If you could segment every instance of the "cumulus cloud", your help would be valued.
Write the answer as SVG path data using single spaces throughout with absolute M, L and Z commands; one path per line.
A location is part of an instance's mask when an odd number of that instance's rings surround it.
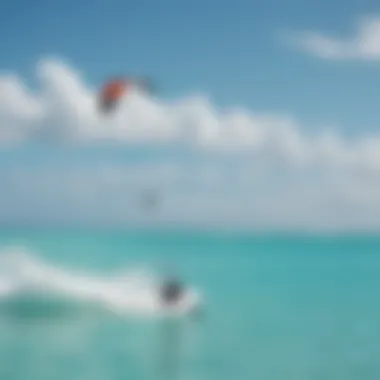
M 364 166 L 378 169 L 380 165 L 380 139 L 365 138 L 349 143 L 331 130 L 324 129 L 316 136 L 307 135 L 306 131 L 295 120 L 288 116 L 263 115 L 236 108 L 227 110 L 217 110 L 205 97 L 192 97 L 172 102 L 166 102 L 158 98 L 144 96 L 136 92 L 122 99 L 120 106 L 115 112 L 108 116 L 99 114 L 96 107 L 96 89 L 86 84 L 83 76 L 63 62 L 47 58 L 37 65 L 37 77 L 40 83 L 33 91 L 27 88 L 16 75 L 0 75 L 0 141 L 4 144 L 21 144 L 30 141 L 42 141 L 52 143 L 95 145 L 112 142 L 119 144 L 168 144 L 214 152 L 243 152 L 262 157 L 287 161 L 296 165 L 337 165 Z
M 366 230 L 380 230 L 380 136 L 345 139 L 333 130 L 322 130 L 316 134 L 310 134 L 291 117 L 258 114 L 242 109 L 217 110 L 205 97 L 192 97 L 172 102 L 136 93 L 123 99 L 117 111 L 107 117 L 99 115 L 96 109 L 96 89 L 87 84 L 83 76 L 63 62 L 55 60 L 43 60 L 37 67 L 38 87 L 30 90 L 16 75 L 3 75 L 0 79 L 0 139 L 3 148 L 10 144 L 21 146 L 30 142 L 46 142 L 49 146 L 84 147 L 114 144 L 106 160 L 98 159 L 84 165 L 87 155 L 70 159 L 58 168 L 49 155 L 50 164 L 11 164 L 0 167 L 0 223 L 51 223 L 98 225 L 118 225 L 142 223 L 169 224 L 173 225 L 186 224 L 263 229 L 341 230 L 359 229 Z M 125 144 L 138 147 L 157 145 L 165 149 L 169 146 L 180 147 L 173 155 L 168 154 L 165 159 L 148 155 L 129 164 L 114 152 Z M 145 213 L 141 207 L 141 196 L 149 189 L 155 189 L 163 199 L 157 212 Z M 186 159 L 181 155 L 187 147 Z
M 357 21 L 355 33 L 349 37 L 343 38 L 336 37 L 315 31 L 305 31 L 286 34 L 286 41 L 308 53 L 323 59 L 336 60 L 367 60 L 369 61 L 380 60 L 380 17 L 362 17 Z

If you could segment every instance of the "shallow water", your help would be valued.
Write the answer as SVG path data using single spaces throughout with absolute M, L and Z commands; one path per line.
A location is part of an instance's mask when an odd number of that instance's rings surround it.
M 380 283 L 380 238 L 368 237 L 313 238 L 301 237 L 255 237 L 198 233 L 165 234 L 133 232 L 8 231 L 0 236 L 1 253 L 0 280 L 0 379 L 108 379 L 229 379 L 233 378 L 246 379 L 380 379 L 380 373 L 380 301 L 377 295 Z M 158 270 L 163 268 L 178 271 L 189 284 L 204 297 L 207 307 L 202 318 L 165 320 L 151 306 Z M 109 306 L 120 294 L 120 288 L 135 302 L 128 302 L 122 315 Z M 44 298 L 29 295 L 31 289 L 44 290 Z M 94 295 L 101 295 L 106 302 L 99 303 Z M 14 294 L 9 288 L 20 290 Z

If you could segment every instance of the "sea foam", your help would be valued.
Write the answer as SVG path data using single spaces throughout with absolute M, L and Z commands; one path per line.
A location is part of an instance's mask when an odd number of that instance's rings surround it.
M 27 300 L 31 302 L 49 298 L 56 303 L 60 301 L 84 305 L 95 305 L 104 310 L 124 316 L 136 314 L 141 316 L 176 315 L 182 315 L 198 305 L 200 301 L 200 294 L 193 289 L 188 289 L 182 302 L 176 307 L 169 310 L 163 307 L 158 292 L 160 279 L 154 272 L 147 269 L 127 269 L 107 276 L 94 274 L 61 267 L 44 261 L 24 247 L 7 247 L 0 250 L 0 304 L 3 306 L 8 304 Z

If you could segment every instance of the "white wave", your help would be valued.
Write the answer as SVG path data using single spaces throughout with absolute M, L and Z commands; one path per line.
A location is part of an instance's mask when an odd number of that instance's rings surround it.
M 159 279 L 154 273 L 146 270 L 130 270 L 107 277 L 99 275 L 76 272 L 68 269 L 56 267 L 52 264 L 39 260 L 23 247 L 13 247 L 0 250 L 0 303 L 15 299 L 21 295 L 46 296 L 51 296 L 56 299 L 62 297 L 73 301 L 82 303 L 95 304 L 112 312 L 122 315 L 138 314 L 143 315 L 182 315 L 196 307 L 201 302 L 200 295 L 193 289 L 188 289 L 182 301 L 176 306 L 169 310 L 164 308 L 161 303 L 158 291 Z

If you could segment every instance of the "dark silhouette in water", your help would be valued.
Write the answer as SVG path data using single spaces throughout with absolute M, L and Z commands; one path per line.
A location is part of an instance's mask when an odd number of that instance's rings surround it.
M 161 299 L 165 306 L 172 306 L 178 303 L 184 294 L 184 287 L 180 280 L 174 277 L 167 279 L 164 283 L 161 289 Z
M 181 336 L 182 332 L 181 325 L 181 319 L 167 317 L 162 320 L 160 326 L 160 370 L 163 380 L 173 380 L 178 379 L 179 373 L 181 343 L 182 339 Z M 185 289 L 183 283 L 176 276 L 170 275 L 164 280 L 160 288 L 160 297 L 163 307 L 170 309 L 171 307 L 175 307 L 181 300 L 185 293 Z
M 168 317 L 161 320 L 160 331 L 160 356 L 160 367 L 163 380 L 175 380 L 179 378 L 180 372 L 181 357 L 183 345 L 183 324 L 187 318 Z M 163 306 L 169 309 L 178 305 L 186 294 L 186 287 L 180 279 L 174 276 L 171 276 L 166 278 L 160 289 L 160 295 Z M 188 315 L 192 319 L 198 319 L 201 315 L 201 311 L 199 307 L 197 307 L 190 311 Z

